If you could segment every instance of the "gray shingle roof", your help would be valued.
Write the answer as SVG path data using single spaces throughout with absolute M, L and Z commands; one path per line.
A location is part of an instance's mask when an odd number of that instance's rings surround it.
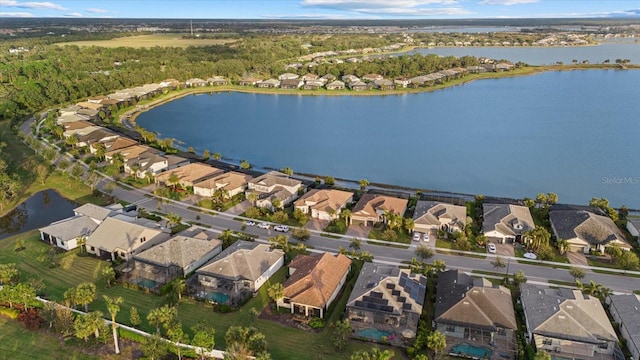
M 535 228 L 534 222 L 528 208 L 524 206 L 508 204 L 491 204 L 485 203 L 483 206 L 483 232 L 488 232 L 496 230 L 506 235 L 519 235 L 527 231 Z M 522 225 L 522 229 L 513 228 L 516 223 Z
M 222 245 L 222 241 L 215 239 L 210 240 L 204 239 L 200 239 L 179 235 L 177 235 L 163 243 L 159 244 L 136 255 L 134 259 L 152 263 L 162 267 L 177 266 L 184 269 L 193 263 L 199 260 L 217 247 Z
M 413 218 L 416 224 L 420 224 L 436 226 L 440 226 L 441 224 L 440 218 L 452 219 L 444 222 L 450 224 L 457 223 L 462 229 L 466 223 L 466 208 L 463 206 L 449 204 L 432 201 L 418 201 L 415 209 Z
M 87 236 L 93 232 L 97 228 L 98 224 L 86 216 L 80 215 L 58 221 L 40 229 L 41 232 L 51 235 L 61 240 L 66 241 L 82 236 Z
M 258 279 L 262 274 L 284 256 L 284 251 L 277 249 L 271 249 L 269 245 L 239 240 L 223 251 L 214 259 L 196 271 L 198 273 L 235 280 L 239 280 L 244 279 L 254 281 Z
M 160 230 L 129 222 L 111 217 L 108 217 L 101 223 L 95 231 L 91 234 L 87 240 L 87 245 L 112 251 L 117 248 L 124 249 L 135 248 L 139 243 L 140 236 L 145 232 L 149 234 L 147 241 L 156 236 L 162 233 Z
M 609 298 L 611 302 L 611 306 L 615 308 L 622 319 L 622 323 L 628 333 L 627 340 L 633 344 L 633 347 L 640 349 L 640 295 L 634 294 L 626 295 L 610 295 Z
M 626 243 L 626 239 L 613 221 L 608 217 L 596 214 L 583 210 L 559 210 L 555 211 L 551 211 L 549 216 L 557 238 L 566 239 L 571 239 L 577 237 L 593 245 L 606 244 L 615 240 Z
M 74 209 L 74 212 L 77 214 L 84 215 L 94 219 L 102 221 L 103 220 L 114 213 L 114 211 L 98 205 L 88 203 Z

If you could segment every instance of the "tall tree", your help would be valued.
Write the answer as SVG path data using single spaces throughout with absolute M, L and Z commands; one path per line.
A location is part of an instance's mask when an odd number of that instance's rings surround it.
M 200 358 L 204 360 L 206 358 L 206 354 L 214 349 L 215 345 L 215 329 L 207 324 L 206 320 L 203 320 L 191 328 L 193 333 L 192 345 L 200 348 L 195 352 L 200 355 Z
M 426 245 L 422 244 L 420 244 L 416 247 L 415 251 L 415 255 L 420 258 L 423 262 L 433 257 L 435 254 L 434 250 L 430 247 Z
M 444 334 L 438 331 L 432 331 L 427 337 L 427 347 L 433 351 L 435 359 L 439 359 L 442 351 L 446 348 L 446 338 Z
M 88 305 L 95 300 L 96 292 L 96 288 L 95 284 L 88 282 L 80 283 L 77 288 L 75 293 L 76 303 L 84 306 L 84 311 L 88 313 Z
M 337 321 L 331 325 L 333 344 L 337 351 L 343 351 L 348 342 L 348 340 L 352 332 L 352 328 L 348 319 L 345 319 L 341 321 Z
M 177 357 L 178 355 L 178 360 L 182 360 L 182 346 L 179 345 L 183 343 L 188 343 L 189 339 L 188 335 L 184 331 L 181 323 L 175 322 L 167 332 L 169 338 L 173 343 L 172 345 L 175 350 Z
M 123 301 L 123 297 L 117 297 L 113 298 L 103 295 L 108 311 L 111 317 L 113 338 L 114 342 L 115 354 L 119 354 L 120 352 L 118 337 L 117 328 L 116 317 L 120 310 L 120 306 Z
M 273 284 L 268 288 L 268 295 L 271 300 L 273 300 L 276 305 L 277 310 L 279 311 L 279 305 L 278 301 L 284 296 L 284 288 L 282 283 L 277 282 Z
M 178 300 L 181 301 L 182 295 L 186 289 L 187 287 L 186 283 L 184 279 L 185 278 L 177 278 L 173 283 L 172 288 L 174 292 L 178 295 Z
M 19 277 L 19 273 L 17 267 L 15 263 L 10 263 L 6 264 L 0 264 L 0 284 L 7 285 L 14 285 L 18 283 Z

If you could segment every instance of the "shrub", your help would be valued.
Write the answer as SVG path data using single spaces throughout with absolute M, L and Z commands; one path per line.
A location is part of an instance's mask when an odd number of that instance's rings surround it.
M 381 235 L 382 240 L 391 241 L 397 241 L 398 238 L 395 230 L 388 229 L 384 231 L 383 232 Z
M 213 309 L 215 312 L 222 313 L 228 313 L 236 311 L 236 309 L 226 304 L 217 304 L 217 303 L 213 305 Z
M 310 320 L 308 324 L 311 328 L 316 329 L 322 328 L 326 325 L 326 321 L 325 320 L 320 318 L 315 317 L 311 319 Z
M 2 307 L 0 307 L 0 315 L 5 316 L 9 318 L 14 320 L 17 319 L 17 318 L 20 313 L 21 312 L 17 309 Z

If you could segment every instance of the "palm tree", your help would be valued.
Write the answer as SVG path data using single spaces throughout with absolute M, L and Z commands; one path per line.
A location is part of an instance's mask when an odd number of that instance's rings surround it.
M 180 177 L 174 172 L 172 172 L 168 178 L 167 180 L 167 184 L 171 186 L 173 189 L 173 191 L 176 191 L 177 187 L 180 182 Z
M 283 284 L 278 282 L 279 283 L 275 283 L 268 288 L 268 296 L 273 300 L 276 305 L 277 310 L 279 311 L 279 305 L 278 301 L 284 296 L 284 289 Z
M 77 244 L 80 248 L 80 252 L 81 254 L 85 254 L 86 253 L 86 249 L 85 244 L 86 246 L 87 236 L 84 236 L 84 235 L 77 238 Z
M 255 206 L 256 202 L 257 201 L 259 197 L 257 193 L 253 192 L 249 192 L 247 195 L 247 200 L 253 205 L 251 206 Z
M 570 248 L 570 243 L 565 239 L 558 239 L 556 243 L 557 243 L 557 246 L 560 253 L 564 255 Z
M 547 230 L 543 227 L 538 225 L 534 229 L 526 231 L 522 236 L 529 239 L 531 248 L 536 250 L 545 245 L 548 245 L 550 240 L 551 236 Z
M 369 184 L 370 184 L 368 180 L 364 178 L 360 180 L 359 181 L 360 188 L 363 192 Z
M 340 217 L 345 220 L 344 221 L 346 225 L 349 225 L 351 216 L 351 212 L 349 209 L 345 208 L 343 208 L 340 213 Z
M 95 284 L 89 282 L 85 282 L 78 285 L 76 289 L 75 294 L 76 303 L 80 305 L 84 305 L 85 312 L 88 312 L 88 304 L 95 300 L 96 288 Z
M 115 354 L 119 354 L 120 352 L 117 333 L 117 328 L 116 317 L 120 309 L 120 305 L 123 301 L 122 297 L 111 298 L 105 295 L 102 295 L 105 301 L 107 306 L 107 310 L 108 310 L 111 316 L 113 337 L 114 338 Z
M 173 227 L 177 225 L 182 222 L 182 217 L 180 216 L 176 213 L 170 213 L 166 215 L 168 224 L 174 225 L 171 227 Z
M 186 288 L 186 284 L 185 279 L 181 278 L 176 280 L 173 284 L 172 288 L 174 292 L 178 295 L 178 301 L 181 301 L 181 297 Z
M 222 158 L 222 154 L 219 152 L 215 152 L 213 155 L 213 159 L 217 161 L 221 159 Z

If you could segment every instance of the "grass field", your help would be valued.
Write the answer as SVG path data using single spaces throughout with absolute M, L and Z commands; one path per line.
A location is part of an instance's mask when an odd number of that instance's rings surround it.
M 16 263 L 23 280 L 33 277 L 41 277 L 46 285 L 45 292 L 49 299 L 59 302 L 63 300 L 64 291 L 85 281 L 95 282 L 97 289 L 97 299 L 89 305 L 89 310 L 99 310 L 107 314 L 102 294 L 113 297 L 120 296 L 124 299 L 117 321 L 128 325 L 130 306 L 136 306 L 144 323 L 139 328 L 150 332 L 155 330 L 145 321 L 148 311 L 171 301 L 167 296 L 159 296 L 119 286 L 106 289 L 99 275 L 102 268 L 109 265 L 107 262 L 86 256 L 78 256 L 77 250 L 58 255 L 61 267 L 50 269 L 45 262 L 45 255 L 50 246 L 39 240 L 39 232 L 29 231 L 0 241 L 0 257 L 3 263 Z M 339 353 L 335 352 L 331 340 L 331 334 L 328 327 L 322 332 L 316 333 L 288 327 L 266 320 L 253 318 L 250 311 L 253 307 L 261 311 L 270 302 L 266 290 L 272 281 L 283 281 L 286 271 L 284 267 L 268 282 L 263 286 L 257 296 L 251 299 L 240 311 L 226 314 L 215 313 L 210 305 L 187 299 L 178 305 L 178 314 L 186 332 L 191 333 L 190 328 L 201 320 L 206 320 L 216 328 L 216 348 L 225 349 L 224 336 L 227 329 L 232 325 L 254 326 L 264 333 L 268 342 L 268 348 L 274 359 L 298 359 L 309 358 L 309 354 L 314 353 L 314 358 L 337 359 L 348 359 L 353 351 L 371 348 L 373 344 L 356 341 L 350 342 L 345 351 Z M 340 318 L 346 302 L 346 297 L 340 301 L 332 319 Z M 19 252 L 13 251 L 15 243 L 18 239 L 23 239 L 26 249 Z M 395 348 L 396 358 L 402 359 L 401 350 Z
M 237 39 L 182 39 L 183 34 L 154 34 L 150 35 L 144 35 L 125 37 L 106 40 L 65 42 L 57 45 L 74 45 L 82 47 L 92 46 L 113 48 L 120 47 L 142 48 L 159 46 L 160 47 L 180 47 L 185 48 L 191 46 L 203 46 L 220 45 L 237 41 Z
M 92 356 L 81 353 L 61 344 L 59 338 L 43 332 L 34 332 L 26 330 L 20 323 L 0 317 L 0 357 L 4 359 L 24 360 L 57 359 L 82 360 L 99 359 L 97 356 Z

